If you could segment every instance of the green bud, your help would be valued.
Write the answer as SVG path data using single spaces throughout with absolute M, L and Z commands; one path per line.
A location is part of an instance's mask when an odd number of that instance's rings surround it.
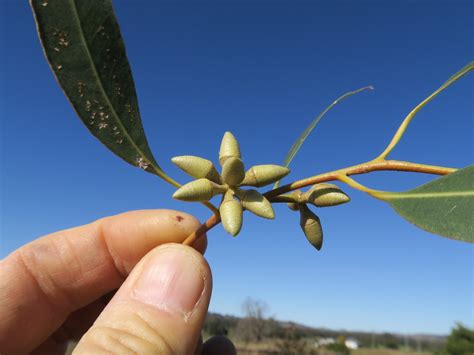
M 290 200 L 293 202 L 298 203 L 302 203 L 306 202 L 306 201 L 303 195 L 304 195 L 302 191 L 298 189 L 291 192 L 292 193 L 281 195 L 286 199 Z
M 242 206 L 239 202 L 234 199 L 233 193 L 230 189 L 224 196 L 221 204 L 219 210 L 223 226 L 226 231 L 233 236 L 235 236 L 240 232 L 242 225 L 242 220 L 243 210 Z
M 298 211 L 299 210 L 299 206 L 300 204 L 305 202 L 302 196 L 303 194 L 301 190 L 295 190 L 290 193 L 277 196 L 272 200 L 275 202 L 286 202 L 288 207 L 292 210 L 294 211 Z
M 233 134 L 229 132 L 225 132 L 221 142 L 220 150 L 219 155 L 219 162 L 222 167 L 224 163 L 229 157 L 239 158 L 240 160 L 241 156 L 239 145 L 236 139 Z
M 240 158 L 232 157 L 228 157 L 225 161 L 222 167 L 222 177 L 223 181 L 229 185 L 233 186 L 237 186 L 243 180 L 245 175 L 244 164 Z
M 254 186 L 259 187 L 264 186 L 277 181 L 281 179 L 285 176 L 289 174 L 290 170 L 287 168 L 282 166 L 269 164 L 267 165 L 258 165 L 251 168 L 245 173 L 245 177 L 241 184 L 242 185 Z
M 308 241 L 312 245 L 318 250 L 322 249 L 323 239 L 323 233 L 321 224 L 319 219 L 317 215 L 312 212 L 305 204 L 300 204 L 300 225 Z
M 173 198 L 180 200 L 187 201 L 206 201 L 210 199 L 214 196 L 218 194 L 228 191 L 226 186 L 219 185 L 205 178 L 201 178 L 186 184 L 182 186 L 173 194 Z
M 303 198 L 308 202 L 318 207 L 327 207 L 334 206 L 349 202 L 350 200 L 349 196 L 342 191 L 337 185 L 329 184 L 316 184 L 309 190 L 303 194 Z
M 270 202 L 262 195 L 258 191 L 254 190 L 240 190 L 240 194 L 239 197 L 244 208 L 258 216 L 269 219 L 274 219 L 275 217 L 274 211 Z
M 172 158 L 172 162 L 181 169 L 189 175 L 197 179 L 201 178 L 205 178 L 212 181 L 217 183 L 221 183 L 221 179 L 219 175 L 212 162 L 209 160 L 194 156 L 179 156 Z

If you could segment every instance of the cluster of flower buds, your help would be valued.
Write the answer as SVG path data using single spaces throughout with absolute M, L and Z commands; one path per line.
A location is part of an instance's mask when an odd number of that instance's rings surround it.
M 288 207 L 293 210 L 300 212 L 300 225 L 308 241 L 312 245 L 318 250 L 322 249 L 323 239 L 323 232 L 320 220 L 318 216 L 308 208 L 307 204 L 311 204 L 317 207 L 327 207 L 339 205 L 350 201 L 350 199 L 337 185 L 321 183 L 313 186 L 312 188 L 305 192 L 298 190 L 294 191 L 290 194 L 282 195 L 277 198 L 282 202 L 288 202 Z
M 219 157 L 219 163 L 222 169 L 220 175 L 211 161 L 195 156 L 179 156 L 172 159 L 173 163 L 196 180 L 182 186 L 173 194 L 173 198 L 185 201 L 206 201 L 219 194 L 223 195 L 219 210 L 222 222 L 226 231 L 235 237 L 241 231 L 243 208 L 263 218 L 273 219 L 275 215 L 271 204 L 264 196 L 254 189 L 246 190 L 240 188 L 244 186 L 261 187 L 275 182 L 281 179 L 290 172 L 288 168 L 276 165 L 256 165 L 245 171 L 244 164 L 241 158 L 240 148 L 236 139 L 230 132 L 226 132 L 223 137 L 220 148 Z

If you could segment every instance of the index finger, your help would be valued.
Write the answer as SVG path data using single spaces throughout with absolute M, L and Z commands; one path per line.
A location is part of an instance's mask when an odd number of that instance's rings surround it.
M 191 215 L 180 212 L 168 210 L 147 210 L 130 212 L 102 219 L 87 225 L 58 232 L 38 239 L 17 250 L 0 262 L 0 278 L 2 282 L 0 289 L 0 341 L 1 346 L 0 353 L 26 353 L 41 343 L 62 324 L 70 313 L 92 302 L 101 296 L 119 287 L 132 268 L 147 252 L 159 245 L 171 242 L 181 242 L 201 224 Z M 195 248 L 203 253 L 207 243 L 205 237 L 195 244 Z

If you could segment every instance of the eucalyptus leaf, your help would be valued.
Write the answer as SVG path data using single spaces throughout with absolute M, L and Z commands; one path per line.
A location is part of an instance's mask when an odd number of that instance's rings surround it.
M 465 66 L 453 75 L 435 91 L 431 95 L 426 98 L 411 111 L 406 117 L 400 126 L 389 144 L 385 149 L 380 155 L 377 159 L 385 159 L 398 143 L 406 130 L 408 126 L 418 112 L 438 95 L 441 93 L 451 85 L 470 72 L 474 69 L 474 61 L 472 61 Z
M 474 242 L 474 165 L 459 170 L 455 172 L 437 179 L 412 190 L 400 193 L 384 193 L 376 194 L 377 197 L 389 203 L 395 210 L 399 214 L 410 222 L 429 232 L 450 238 L 470 242 Z
M 133 165 L 155 174 L 176 185 L 161 169 L 152 155 L 142 126 L 134 83 L 119 26 L 114 13 L 111 0 L 30 0 L 37 25 L 38 32 L 45 54 L 58 82 L 80 118 L 92 134 L 123 160 Z
M 326 113 L 332 109 L 336 105 L 340 102 L 349 97 L 365 90 L 371 90 L 375 89 L 371 86 L 367 86 L 350 92 L 348 92 L 338 98 L 321 112 L 310 124 L 303 132 L 294 143 L 291 147 L 286 157 L 283 166 L 288 167 L 300 149 L 303 144 L 310 134 Z M 277 181 L 274 186 L 275 189 L 279 186 L 280 181 Z

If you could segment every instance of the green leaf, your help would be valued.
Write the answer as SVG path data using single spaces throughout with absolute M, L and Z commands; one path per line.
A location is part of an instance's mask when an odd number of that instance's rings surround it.
M 474 242 L 474 165 L 459 170 L 455 172 L 437 179 L 412 190 L 400 193 L 377 193 L 375 196 L 389 203 L 400 215 L 419 227 L 432 233 L 454 239 L 470 242 Z
M 474 61 L 472 61 L 466 65 L 461 69 L 450 77 L 434 94 L 436 94 L 455 82 L 463 76 L 470 72 L 470 71 L 474 70 Z
M 474 69 L 474 61 L 472 61 L 469 63 L 460 70 L 453 75 L 442 85 L 435 91 L 414 108 L 406 117 L 400 126 L 389 144 L 385 149 L 379 156 L 378 159 L 385 159 L 395 147 L 398 143 L 404 134 L 408 126 L 418 112 L 438 95 L 446 89 L 451 85 Z
M 285 167 L 289 167 L 290 164 L 307 138 L 316 126 L 327 112 L 331 110 L 334 106 L 345 99 L 349 97 L 365 90 L 371 90 L 375 89 L 371 86 L 367 86 L 354 91 L 348 92 L 338 98 L 317 116 L 297 139 L 290 149 L 285 159 L 284 164 Z M 275 189 L 279 186 L 280 181 L 277 181 L 274 186 Z
M 38 32 L 45 54 L 58 82 L 80 118 L 92 134 L 123 160 L 161 177 L 172 184 L 177 185 L 161 169 L 152 155 L 142 126 L 135 88 L 121 33 L 112 6 L 111 0 L 31 0 L 31 5 L 36 20 Z

